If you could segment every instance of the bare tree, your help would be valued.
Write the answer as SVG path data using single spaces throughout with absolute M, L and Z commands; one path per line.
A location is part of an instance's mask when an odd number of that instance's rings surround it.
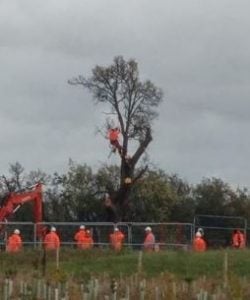
M 162 99 L 163 94 L 161 89 L 157 88 L 150 80 L 140 81 L 139 74 L 138 65 L 136 61 L 132 59 L 127 61 L 121 56 L 117 56 L 109 67 L 96 66 L 92 71 L 92 76 L 88 78 L 80 76 L 68 81 L 73 85 L 80 85 L 92 92 L 95 103 L 102 103 L 107 104 L 110 114 L 116 114 L 123 139 L 120 169 L 120 184 L 118 190 L 112 190 L 109 186 L 107 191 L 109 195 L 106 199 L 105 204 L 107 209 L 115 220 L 121 220 L 124 216 L 129 203 L 129 197 L 131 189 L 138 179 L 140 179 L 147 170 L 147 164 L 143 167 L 137 168 L 140 159 L 145 152 L 152 139 L 152 122 L 158 115 L 156 110 Z M 131 156 L 128 152 L 128 146 L 131 141 L 137 141 L 137 149 Z
M 22 165 L 18 162 L 17 162 L 13 164 L 10 164 L 9 169 L 9 171 L 10 175 L 8 179 L 5 175 L 2 175 L 0 178 L 0 188 L 3 193 L 9 193 L 18 191 L 22 190 L 23 186 L 24 178 L 24 169 Z

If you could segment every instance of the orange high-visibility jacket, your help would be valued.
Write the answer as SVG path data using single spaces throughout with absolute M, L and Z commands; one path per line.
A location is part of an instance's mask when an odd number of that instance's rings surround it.
M 75 242 L 76 240 L 77 246 L 78 248 L 82 248 L 82 244 L 83 244 L 86 233 L 87 232 L 83 229 L 81 229 L 77 232 L 76 233 L 74 237 Z
M 52 232 L 48 233 L 45 237 L 44 242 L 44 246 L 46 250 L 52 250 L 56 249 L 60 247 L 60 240 L 58 236 L 55 232 Z
M 145 238 L 143 246 L 144 248 L 144 250 L 149 251 L 150 251 L 154 250 L 155 244 L 155 237 L 153 233 L 152 232 L 148 232 L 150 233 L 147 233 Z
M 87 250 L 88 249 L 92 249 L 94 242 L 91 236 L 92 235 L 86 234 L 80 247 L 79 248 Z
M 110 141 L 114 141 L 118 140 L 120 132 L 120 130 L 118 129 L 110 129 L 108 132 L 108 137 Z
M 206 243 L 203 238 L 199 237 L 195 237 L 195 239 L 193 241 L 193 250 L 197 252 L 202 252 L 206 251 L 207 247 Z
M 111 245 L 114 250 L 119 251 L 122 249 L 122 244 L 125 237 L 123 233 L 120 231 L 115 231 L 114 233 L 110 234 L 110 241 Z
M 19 234 L 13 234 L 8 238 L 6 250 L 8 252 L 17 252 L 21 250 L 22 246 L 22 240 Z
M 235 234 L 234 232 L 232 239 L 232 243 L 234 248 L 244 248 L 245 246 L 245 238 L 244 234 L 240 232 L 236 232 Z
M 245 248 L 246 243 L 245 236 L 242 232 L 239 233 L 240 237 L 240 244 L 239 248 L 242 248 L 240 249 Z

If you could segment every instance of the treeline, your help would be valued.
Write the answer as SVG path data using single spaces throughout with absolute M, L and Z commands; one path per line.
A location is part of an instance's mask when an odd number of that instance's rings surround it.
M 241 216 L 250 220 L 250 196 L 247 189 L 234 189 L 227 183 L 218 178 L 203 178 L 200 183 L 195 185 L 190 184 L 176 175 L 169 174 L 162 170 L 158 169 L 150 169 L 144 176 L 132 189 L 129 200 L 127 212 L 124 221 L 153 222 L 192 222 L 195 214 L 205 214 L 231 216 Z M 105 165 L 101 166 L 98 170 L 94 171 L 90 166 L 77 164 L 70 159 L 67 172 L 63 174 L 55 173 L 52 175 L 47 174 L 40 170 L 32 171 L 27 174 L 20 163 L 11 164 L 8 174 L 3 175 L 0 179 L 0 188 L 1 202 L 9 192 L 16 192 L 22 190 L 38 182 L 43 182 L 45 186 L 44 191 L 44 221 L 55 222 L 59 221 L 72 222 L 81 221 L 85 222 L 106 221 L 104 201 L 104 196 L 107 190 L 114 190 L 118 187 L 120 178 L 119 168 L 115 166 Z M 32 221 L 33 216 L 32 211 L 32 202 L 24 205 L 12 218 L 13 221 Z

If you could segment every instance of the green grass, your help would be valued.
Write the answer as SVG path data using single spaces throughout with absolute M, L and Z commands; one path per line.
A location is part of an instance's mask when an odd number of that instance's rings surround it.
M 250 300 L 250 250 L 237 251 L 233 250 L 210 251 L 203 253 L 197 253 L 181 251 L 167 251 L 148 254 L 144 253 L 142 259 L 142 270 L 138 273 L 138 262 L 139 252 L 127 251 L 120 253 L 115 253 L 109 250 L 95 249 L 87 252 L 70 249 L 61 249 L 59 269 L 56 269 L 56 255 L 52 252 L 47 254 L 46 272 L 44 278 L 42 261 L 43 251 L 25 251 L 21 253 L 11 255 L 3 252 L 0 253 L 0 299 L 2 299 L 5 291 L 5 282 L 4 278 L 9 277 L 14 285 L 14 293 L 16 297 L 10 299 L 20 299 L 20 288 L 25 282 L 32 294 L 29 298 L 25 292 L 22 299 L 42 299 L 35 296 L 38 292 L 38 283 L 40 282 L 48 288 L 60 288 L 61 293 L 68 293 L 71 300 L 79 300 L 82 296 L 80 287 L 84 286 L 84 291 L 94 292 L 93 282 L 98 281 L 100 298 L 103 294 L 112 295 L 111 283 L 114 278 L 117 283 L 119 300 L 129 287 L 131 300 L 140 299 L 142 290 L 142 285 L 147 299 L 154 299 L 156 285 L 162 295 L 162 299 L 227 299 L 232 300 L 239 299 Z M 227 253 L 228 260 L 228 272 L 224 270 L 225 253 Z
M 187 278 L 196 279 L 202 276 L 215 277 L 220 277 L 223 273 L 223 266 L 225 250 L 220 251 L 209 251 L 205 253 L 196 253 L 180 251 L 170 251 L 148 254 L 143 254 L 142 263 L 142 272 L 147 277 L 155 277 L 162 273 L 169 273 L 183 279 Z M 85 277 L 92 275 L 101 275 L 104 273 L 116 277 L 122 274 L 125 276 L 133 274 L 137 272 L 138 258 L 138 252 L 126 251 L 117 254 L 109 250 L 102 250 L 96 249 L 88 252 L 66 249 L 60 250 L 60 269 L 76 278 Z M 11 274 L 23 274 L 27 275 L 32 273 L 41 274 L 42 268 L 42 251 L 34 251 L 30 250 L 17 254 L 0 253 L 0 275 Z M 236 275 L 241 276 L 250 277 L 250 250 L 235 251 L 227 249 L 228 257 L 229 272 Z M 54 253 L 47 254 L 47 272 L 56 268 Z

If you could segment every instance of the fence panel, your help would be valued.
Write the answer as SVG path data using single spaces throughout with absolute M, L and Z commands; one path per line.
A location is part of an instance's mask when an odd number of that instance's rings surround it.
M 118 226 L 121 231 L 125 234 L 125 239 L 124 243 L 127 244 L 129 239 L 128 234 L 129 230 L 127 224 L 121 223 L 116 225 L 113 223 L 85 223 L 87 222 L 81 223 L 68 223 L 62 222 L 46 223 L 42 222 L 44 223 L 39 223 L 35 226 L 41 226 L 45 232 L 49 230 L 51 226 L 56 227 L 57 233 L 60 238 L 62 246 L 69 246 L 74 247 L 75 245 L 74 237 L 75 233 L 79 230 L 79 225 L 84 225 L 86 229 L 90 230 L 94 241 L 94 246 L 103 247 L 109 247 L 109 237 L 111 233 L 113 233 L 115 227 Z
M 159 246 L 160 249 L 167 249 L 171 248 L 175 249 L 180 248 L 188 248 L 191 244 L 192 241 L 193 225 L 189 223 L 132 223 L 132 233 L 131 231 L 133 248 L 136 249 L 141 249 L 145 238 L 145 227 L 150 226 L 155 236 L 156 242 Z
M 32 247 L 34 246 L 35 238 L 35 224 L 31 222 L 0 222 L 0 245 L 2 250 L 6 249 L 5 248 L 6 242 L 9 236 L 13 233 L 15 229 L 19 229 L 22 239 L 23 243 L 23 247 L 27 248 L 28 247 Z
M 56 227 L 62 246 L 75 247 L 74 235 L 78 230 L 80 225 L 85 225 L 85 228 L 90 230 L 96 247 L 107 248 L 110 242 L 109 237 L 116 226 L 125 234 L 124 246 L 131 247 L 134 249 L 141 249 L 145 236 L 145 227 L 150 225 L 156 238 L 156 243 L 158 243 L 161 249 L 172 248 L 185 248 L 189 246 L 192 241 L 193 225 L 188 223 L 120 223 L 116 224 L 112 223 L 86 223 L 46 222 L 36 224 L 24 222 L 10 222 L 8 223 L 0 223 L 2 229 L 0 232 L 0 244 L 2 249 L 4 249 L 7 237 L 17 228 L 21 231 L 21 234 L 25 247 L 29 245 L 41 245 L 42 241 L 37 239 L 36 233 L 38 227 L 43 228 L 44 232 L 49 231 L 50 227 L 52 226 Z
M 250 235 L 250 227 L 247 227 L 246 234 L 246 242 L 249 247 Z M 248 241 L 248 242 L 247 243 L 247 241 Z
M 232 232 L 237 228 L 241 230 L 250 236 L 250 231 L 244 218 L 240 218 L 220 216 L 196 216 L 194 220 L 194 224 L 188 223 L 120 223 L 116 224 L 112 223 L 79 223 L 81 222 L 74 223 L 58 222 L 48 223 L 44 222 L 36 225 L 30 222 L 4 222 L 0 223 L 0 245 L 1 249 L 5 249 L 5 244 L 9 235 L 17 228 L 21 231 L 21 236 L 23 240 L 25 249 L 35 244 L 42 244 L 36 237 L 36 233 L 38 226 L 45 227 L 49 230 L 51 226 L 55 226 L 62 242 L 62 246 L 75 247 L 74 235 L 78 230 L 80 225 L 84 224 L 86 229 L 90 229 L 96 247 L 106 248 L 109 247 L 109 237 L 116 225 L 125 235 L 124 245 L 134 249 L 141 249 L 145 238 L 145 227 L 150 226 L 155 236 L 156 241 L 159 245 L 160 249 L 170 249 L 187 248 L 191 245 L 194 233 L 200 226 L 204 229 L 209 248 L 217 248 L 231 245 Z
M 202 228 L 204 231 L 204 236 L 209 248 L 216 248 L 227 247 L 231 246 L 232 240 L 232 235 L 234 230 L 238 229 L 244 233 L 247 239 L 247 222 L 245 218 L 239 217 L 224 216 L 208 215 L 196 215 L 194 219 L 194 229 L 196 232 L 198 228 Z

